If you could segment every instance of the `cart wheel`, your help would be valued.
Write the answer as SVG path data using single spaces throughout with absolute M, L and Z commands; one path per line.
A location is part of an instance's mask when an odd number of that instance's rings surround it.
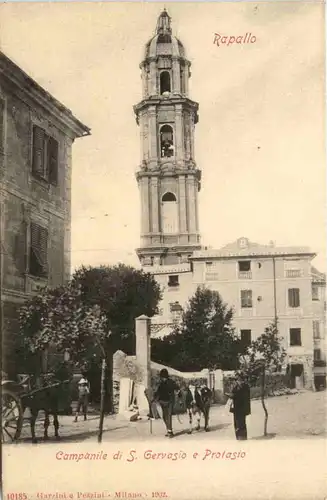
M 21 433 L 23 421 L 23 410 L 21 402 L 19 397 L 14 393 L 3 389 L 2 396 L 2 443 L 6 443 L 13 442 L 18 439 Z

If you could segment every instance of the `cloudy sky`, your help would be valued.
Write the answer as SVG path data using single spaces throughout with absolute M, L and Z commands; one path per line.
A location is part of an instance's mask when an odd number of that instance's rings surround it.
M 175 34 L 183 41 L 192 64 L 190 97 L 199 102 L 199 123 L 196 127 L 196 160 L 203 176 L 200 198 L 200 224 L 203 244 L 220 247 L 242 236 L 263 244 L 273 240 L 279 245 L 308 245 L 319 254 L 314 263 L 325 271 L 324 73 L 324 26 L 323 3 L 238 2 L 234 3 L 166 3 Z M 164 3 L 94 3 L 0 4 L 1 49 L 44 87 L 73 111 L 76 116 L 92 129 L 92 136 L 75 141 L 73 153 L 73 174 L 72 265 L 125 262 L 137 265 L 134 249 L 139 245 L 140 205 L 135 175 L 140 159 L 139 131 L 131 107 L 141 99 L 140 63 L 144 45 L 154 32 L 157 18 Z M 213 43 L 214 34 L 241 36 L 248 32 L 257 37 L 254 44 L 216 47 Z

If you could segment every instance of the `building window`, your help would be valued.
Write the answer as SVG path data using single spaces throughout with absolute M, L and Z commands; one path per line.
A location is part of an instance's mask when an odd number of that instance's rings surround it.
M 179 286 L 179 276 L 177 275 L 169 275 L 168 278 L 168 286 L 171 287 L 175 287 Z
M 246 272 L 251 271 L 251 261 L 240 261 L 239 260 L 238 265 L 239 272 Z
M 318 301 L 319 299 L 319 287 L 316 285 L 312 285 L 312 300 L 314 301 Z
M 205 265 L 205 280 L 208 281 L 218 281 L 219 277 L 217 270 L 217 263 L 215 262 L 206 262 Z
M 34 223 L 31 223 L 30 230 L 30 243 L 29 266 L 29 274 L 38 277 L 46 277 L 48 273 L 48 232 L 45 228 Z
M 169 157 L 174 156 L 174 143 L 173 130 L 171 126 L 169 125 L 165 125 L 161 128 L 160 133 L 160 141 L 161 157 Z
M 165 234 L 176 234 L 178 231 L 178 206 L 177 202 L 176 197 L 173 193 L 168 192 L 163 195 L 162 200 L 162 232 Z
M 183 311 L 181 306 L 178 301 L 175 302 L 170 304 L 170 309 L 172 321 L 175 323 L 181 322 L 180 321 L 182 317 L 182 313 Z
M 160 93 L 162 94 L 165 92 L 171 92 L 171 83 L 170 74 L 168 71 L 164 71 L 160 73 Z
M 293 289 L 288 289 L 288 303 L 289 307 L 294 308 L 300 307 L 300 290 L 297 288 L 291 288 Z
M 246 260 L 238 261 L 238 277 L 241 279 L 252 279 L 251 265 L 251 261 L 248 260 L 244 261 Z
M 41 128 L 37 126 L 33 126 L 33 144 L 32 167 L 32 171 L 33 175 L 44 180 L 49 183 L 56 185 L 58 180 L 58 142 L 53 138 L 46 134 L 46 132 Z
M 291 328 L 290 331 L 290 346 L 300 346 L 302 345 L 301 340 L 301 328 Z
M 252 290 L 241 290 L 241 307 L 244 308 L 252 308 Z
M 240 330 L 241 338 L 241 342 L 243 346 L 244 347 L 248 347 L 251 343 L 251 330 L 249 329 L 242 329 Z
M 313 323 L 313 335 L 314 339 L 320 339 L 320 322 L 316 320 L 314 320 Z
M 321 359 L 321 349 L 314 349 L 314 361 L 320 361 Z

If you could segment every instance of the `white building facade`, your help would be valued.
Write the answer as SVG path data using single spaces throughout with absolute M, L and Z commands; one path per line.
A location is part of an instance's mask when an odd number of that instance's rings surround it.
M 320 377 L 316 385 L 324 385 L 326 380 L 325 317 L 325 276 L 314 269 L 310 263 L 316 255 L 308 248 L 286 248 L 254 243 L 243 237 L 219 250 L 201 248 L 198 215 L 198 194 L 200 190 L 201 172 L 196 165 L 194 147 L 194 132 L 198 117 L 198 104 L 190 99 L 188 93 L 188 82 L 190 75 L 190 65 L 183 45 L 172 33 L 170 16 L 164 10 L 159 17 L 155 36 L 146 44 L 144 59 L 141 64 L 143 88 L 142 101 L 134 107 L 141 134 L 142 156 L 137 178 L 141 199 L 141 244 L 137 252 L 144 270 L 153 274 L 162 287 L 163 295 L 159 316 L 153 319 L 155 336 L 164 336 L 170 332 L 174 323 L 180 319 L 182 310 L 198 286 L 205 286 L 220 293 L 224 301 L 234 308 L 234 327 L 244 342 L 250 342 L 263 333 L 266 326 L 277 318 L 280 334 L 283 338 L 288 356 L 287 361 L 294 385 L 313 388 L 314 376 Z

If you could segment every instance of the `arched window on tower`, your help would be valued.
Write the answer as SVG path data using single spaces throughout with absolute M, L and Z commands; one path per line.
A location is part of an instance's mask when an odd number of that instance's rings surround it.
M 161 96 L 164 92 L 171 92 L 171 83 L 170 74 L 168 71 L 164 71 L 160 73 L 160 92 Z
M 178 232 L 178 207 L 176 197 L 172 192 L 166 192 L 162 198 L 162 232 L 165 234 L 174 234 Z
M 160 143 L 161 157 L 169 157 L 174 156 L 174 143 L 173 130 L 171 126 L 169 125 L 165 125 L 161 128 L 160 133 Z
M 158 36 L 157 42 L 158 44 L 167 43 L 171 43 L 171 36 L 168 34 L 162 34 Z

